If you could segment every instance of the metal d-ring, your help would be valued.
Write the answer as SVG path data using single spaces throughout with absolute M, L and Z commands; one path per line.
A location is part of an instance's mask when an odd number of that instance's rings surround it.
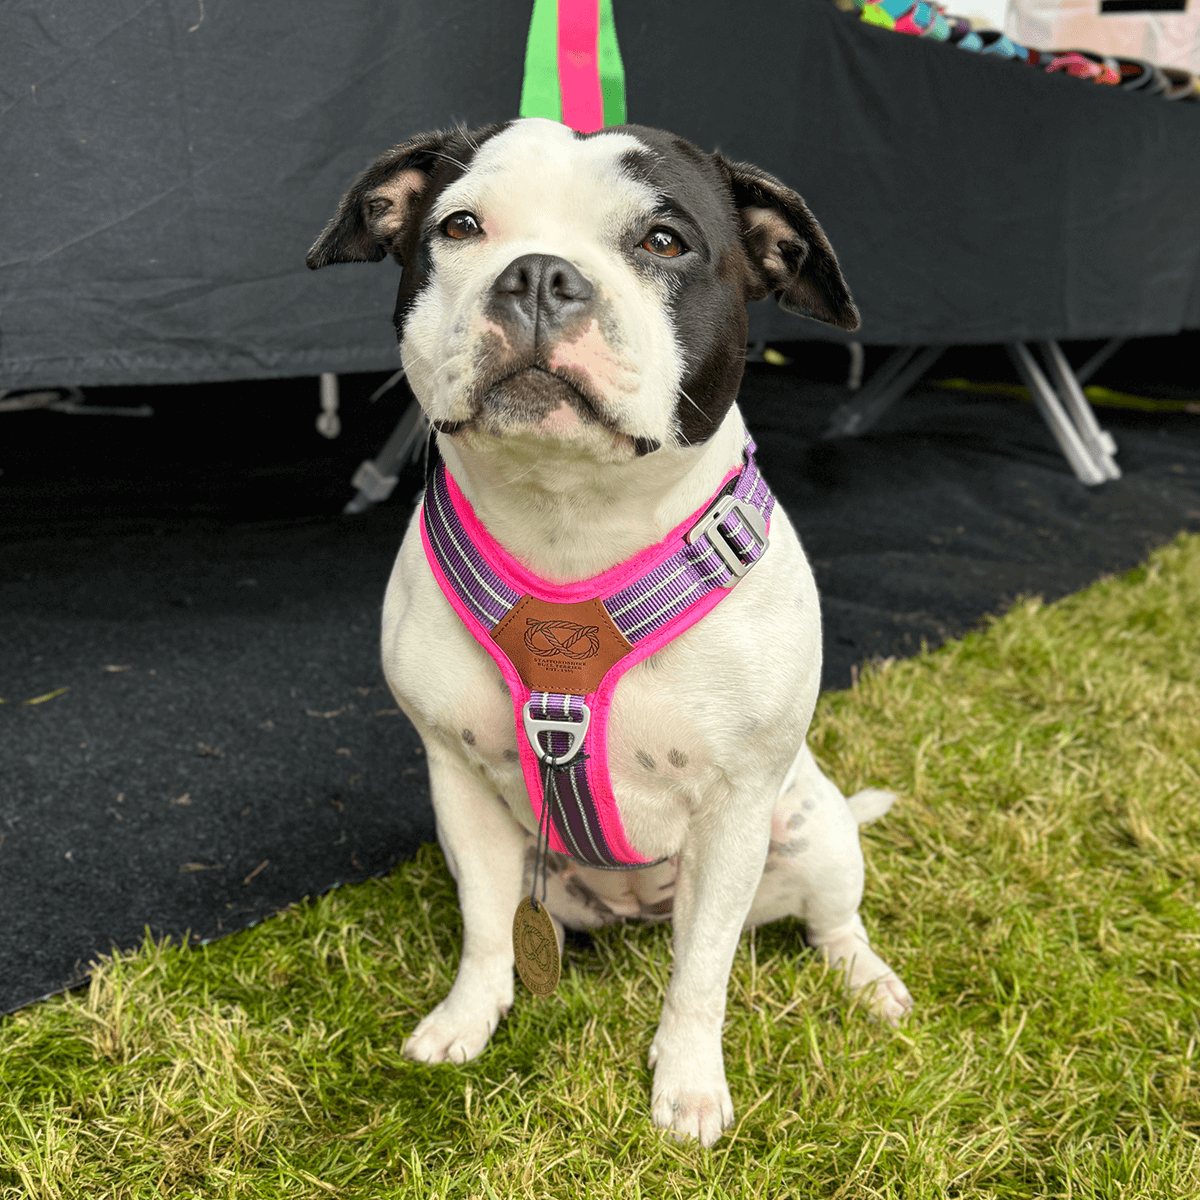
M 551 767 L 558 767 L 566 764 L 574 757 L 580 748 L 590 723 L 590 710 L 586 704 L 582 704 L 582 719 L 546 717 L 535 717 L 531 715 L 532 699 L 524 704 L 522 713 L 525 731 L 529 742 L 540 762 Z M 568 737 L 568 748 L 563 752 L 555 756 L 544 750 L 538 739 L 541 733 L 561 733 Z

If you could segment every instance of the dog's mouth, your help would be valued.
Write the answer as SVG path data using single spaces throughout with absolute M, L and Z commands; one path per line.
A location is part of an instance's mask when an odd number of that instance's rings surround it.
M 582 384 L 564 374 L 535 363 L 511 370 L 484 386 L 479 395 L 476 412 L 479 418 L 497 417 L 505 424 L 537 424 L 565 404 L 585 424 L 604 424 L 599 406 L 591 399 Z
M 478 429 L 498 437 L 535 429 L 552 436 L 592 426 L 598 426 L 629 442 L 639 457 L 661 447 L 658 441 L 628 433 L 604 413 L 603 408 L 589 392 L 586 382 L 561 369 L 549 369 L 538 362 L 505 369 L 476 385 L 469 400 L 472 416 L 460 421 L 437 420 L 430 423 L 437 432 L 452 436 L 470 429 Z

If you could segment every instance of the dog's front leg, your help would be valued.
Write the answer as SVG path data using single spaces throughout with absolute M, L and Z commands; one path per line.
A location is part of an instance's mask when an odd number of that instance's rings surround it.
M 680 859 L 674 903 L 674 967 L 657 1032 L 650 1047 L 649 1062 L 653 1068 L 652 1115 L 654 1124 L 711 1145 L 734 1117 L 723 1064 L 722 1037 L 728 979 L 737 943 L 761 877 L 768 847 L 771 809 L 760 798 L 770 790 L 764 787 L 760 793 L 735 795 L 717 821 L 706 821 L 704 814 L 694 820 Z
M 514 1000 L 512 922 L 522 889 L 526 834 L 490 790 L 467 766 L 428 741 L 429 773 L 439 839 L 450 871 L 456 880 L 463 923 L 463 950 L 456 978 L 449 995 L 421 1021 L 403 1048 L 408 1057 L 425 1062 L 466 1062 L 479 1054 Z

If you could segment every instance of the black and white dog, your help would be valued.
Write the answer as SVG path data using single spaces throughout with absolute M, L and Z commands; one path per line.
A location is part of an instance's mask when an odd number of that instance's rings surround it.
M 657 130 L 628 125 L 583 136 L 551 121 L 533 119 L 418 137 L 385 153 L 357 180 L 309 254 L 309 267 L 395 258 L 403 267 L 394 319 L 408 378 L 434 429 L 449 475 L 489 535 L 525 569 L 554 586 L 592 578 L 652 547 L 704 506 L 743 460 L 745 429 L 737 404 L 747 333 L 746 302 L 773 295 L 790 310 L 852 330 L 859 319 L 830 246 L 800 197 L 771 176 Z M 552 854 L 546 905 L 560 927 L 590 928 L 631 916 L 674 920 L 674 970 L 650 1056 L 655 1124 L 711 1144 L 734 1117 L 720 1047 L 729 971 L 741 930 L 791 914 L 877 1015 L 894 1024 L 913 1006 L 903 982 L 871 948 L 858 913 L 865 875 L 856 826 L 888 810 L 892 794 L 868 789 L 847 800 L 815 764 L 805 741 L 822 674 L 820 618 L 814 579 L 790 521 L 776 508 L 767 553 L 701 621 L 624 672 L 608 713 L 608 771 L 627 843 L 654 866 L 609 871 Z M 510 686 L 435 579 L 415 516 L 397 559 L 383 605 L 383 663 L 397 702 L 424 738 L 440 843 L 458 887 L 464 925 L 462 958 L 452 992 L 417 1025 L 404 1050 L 416 1060 L 464 1062 L 479 1054 L 514 999 L 512 913 L 530 884 L 537 819 L 521 763 Z

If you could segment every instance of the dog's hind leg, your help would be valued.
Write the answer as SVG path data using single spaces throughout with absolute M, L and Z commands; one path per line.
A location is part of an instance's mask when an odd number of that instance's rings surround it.
M 914 1005 L 905 984 L 872 948 L 858 912 L 863 893 L 864 869 L 857 825 L 885 813 L 895 798 L 888 793 L 871 789 L 847 799 L 818 767 L 804 744 L 787 778 L 772 818 L 772 833 L 764 874 L 746 923 L 747 927 L 793 915 L 805 921 L 807 941 L 843 972 L 848 993 L 862 992 L 873 1014 L 895 1025 Z
M 512 933 L 513 916 L 522 893 L 522 881 L 528 836 L 484 782 L 464 763 L 439 748 L 433 739 L 426 739 L 431 787 L 439 838 L 450 871 L 457 883 L 463 922 L 463 951 L 451 993 L 419 1023 L 403 1050 L 408 1057 L 425 1062 L 466 1062 L 482 1051 L 514 996 Z

